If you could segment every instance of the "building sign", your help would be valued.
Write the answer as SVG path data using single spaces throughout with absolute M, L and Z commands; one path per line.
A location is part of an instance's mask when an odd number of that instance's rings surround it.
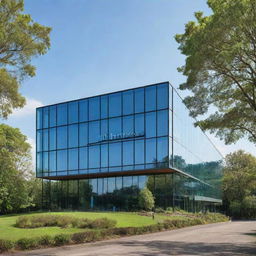
M 108 133 L 101 136 L 100 137 L 99 143 L 100 142 L 115 140 L 125 139 L 138 137 L 142 137 L 144 136 L 144 132 L 127 132 L 129 133 L 125 133 L 111 134 L 113 133 L 108 134 Z

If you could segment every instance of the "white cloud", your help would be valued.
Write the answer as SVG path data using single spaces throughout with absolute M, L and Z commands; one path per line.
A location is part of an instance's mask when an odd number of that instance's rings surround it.
M 18 118 L 30 115 L 35 115 L 36 108 L 41 106 L 43 105 L 42 102 L 39 101 L 35 99 L 29 98 L 26 99 L 26 104 L 23 108 L 14 110 L 10 117 L 14 118 Z

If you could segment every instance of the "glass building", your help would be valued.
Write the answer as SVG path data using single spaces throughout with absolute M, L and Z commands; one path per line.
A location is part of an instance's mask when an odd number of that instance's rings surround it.
M 222 157 L 209 139 L 201 130 L 193 126 L 194 120 L 190 116 L 177 91 L 167 82 L 136 88 L 37 108 L 37 122 L 36 171 L 37 177 L 42 179 L 42 202 L 44 208 L 53 210 L 64 209 L 71 209 L 84 210 L 88 209 L 103 210 L 136 210 L 138 206 L 138 192 L 146 186 L 154 194 L 156 207 L 177 207 L 190 211 L 198 211 L 204 209 L 214 210 L 217 206 L 221 204 L 220 181 L 222 174 Z

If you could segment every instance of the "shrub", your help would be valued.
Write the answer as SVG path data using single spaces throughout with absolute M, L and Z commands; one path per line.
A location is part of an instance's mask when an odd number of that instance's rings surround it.
M 99 218 L 101 219 L 96 219 L 88 223 L 88 227 L 94 229 L 106 229 L 115 227 L 115 226 L 117 222 L 115 220 L 104 218 Z
M 16 243 L 16 245 L 19 249 L 24 250 L 32 249 L 37 247 L 38 245 L 38 240 L 35 238 L 21 238 L 23 239 L 19 239 Z
M 139 198 L 138 196 L 139 204 L 139 205 L 142 209 L 147 210 L 152 210 L 153 206 L 154 208 L 155 203 L 154 198 L 152 193 L 149 189 L 145 188 L 143 189 L 139 192 Z
M 77 233 L 73 234 L 71 238 L 74 243 L 79 243 L 90 242 L 98 240 L 100 237 L 101 239 L 101 233 L 100 233 L 96 231 L 86 231 L 88 232 Z
M 17 218 L 15 226 L 21 228 L 26 228 L 31 227 L 31 218 L 30 218 L 27 216 L 21 216 Z
M 48 246 L 53 244 L 54 242 L 53 238 L 52 237 L 48 235 L 45 235 L 41 237 L 38 239 L 38 244 L 44 246 Z
M 67 244 L 69 244 L 71 240 L 71 238 L 69 234 L 58 234 L 60 235 L 56 235 L 54 238 L 54 244 L 55 246 L 59 246 Z
M 8 240 L 6 240 L 0 239 L 0 253 L 6 252 L 7 251 L 13 248 L 14 247 L 14 243 L 12 241 Z
M 155 209 L 155 212 L 158 213 L 165 213 L 165 210 L 163 208 L 159 207 Z
M 77 219 L 71 216 L 64 215 L 62 216 L 58 216 L 56 225 L 63 228 L 66 228 L 73 225 L 73 224 L 77 224 L 78 221 L 75 220 Z

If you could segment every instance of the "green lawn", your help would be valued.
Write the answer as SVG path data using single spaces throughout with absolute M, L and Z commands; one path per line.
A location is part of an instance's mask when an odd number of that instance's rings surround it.
M 74 228 L 47 227 L 42 228 L 26 229 L 16 228 L 14 225 L 19 215 L 7 215 L 5 216 L 0 216 L 0 239 L 17 240 L 21 238 L 28 237 L 38 237 L 44 235 L 49 235 L 53 236 L 57 234 L 64 233 L 69 234 L 77 232 L 84 231 L 84 229 Z M 83 218 L 93 219 L 105 217 L 116 220 L 117 222 L 117 227 L 136 227 L 150 225 L 158 222 L 164 219 L 170 218 L 175 219 L 179 218 L 180 219 L 185 217 L 170 217 L 164 216 L 160 214 L 156 214 L 154 220 L 150 217 L 145 216 L 141 216 L 136 213 L 118 212 L 119 213 L 111 212 L 57 212 L 55 213 L 43 213 L 46 214 L 52 214 L 71 215 L 76 217 Z M 34 213 L 28 215 L 43 214 L 41 213 Z

